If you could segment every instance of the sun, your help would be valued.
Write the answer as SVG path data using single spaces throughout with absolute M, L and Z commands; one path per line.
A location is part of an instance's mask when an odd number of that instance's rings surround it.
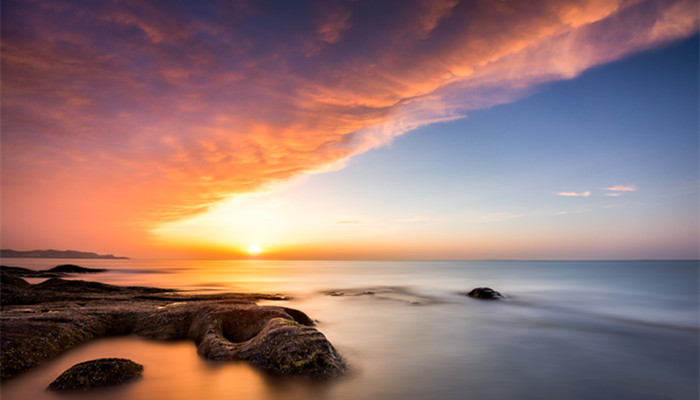
M 261 249 L 259 245 L 255 244 L 251 244 L 248 248 L 248 250 L 249 254 L 254 256 L 259 254 L 261 253 Z

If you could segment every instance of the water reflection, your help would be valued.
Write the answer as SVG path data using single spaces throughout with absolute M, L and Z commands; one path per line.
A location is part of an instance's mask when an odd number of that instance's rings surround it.
M 308 398 L 322 392 L 322 387 L 301 382 L 288 382 L 272 380 L 243 362 L 211 362 L 197 356 L 195 345 L 191 342 L 162 342 L 146 340 L 133 336 L 99 339 L 81 346 L 35 369 L 2 383 L 0 388 L 3 400 L 53 400 L 88 399 L 97 398 L 106 400 L 129 399 L 156 399 L 187 400 L 203 398 L 214 399 L 237 398 L 253 399 Z M 80 362 L 103 357 L 114 357 L 127 358 L 144 365 L 143 378 L 137 381 L 109 389 L 80 393 L 57 393 L 44 390 L 51 381 L 72 365 Z
M 111 272 L 93 277 L 106 283 L 252 292 L 280 292 L 296 296 L 283 305 L 301 309 L 320 322 L 318 327 L 347 359 L 354 372 L 346 378 L 320 386 L 297 381 L 271 379 L 242 363 L 212 363 L 199 358 L 192 342 L 164 343 L 129 337 L 105 339 L 84 345 L 43 366 L 2 384 L 2 399 L 59 399 L 43 389 L 64 370 L 78 362 L 101 357 L 125 357 L 145 365 L 143 380 L 95 395 L 68 395 L 60 399 L 87 398 L 114 399 L 194 399 L 198 398 L 293 399 L 458 399 L 469 398 L 512 399 L 516 398 L 577 399 L 698 398 L 698 275 L 697 262 L 576 262 L 543 263 L 529 262 L 451 263 L 406 262 L 314 262 L 150 261 L 128 260 L 82 264 L 95 268 L 111 268 Z M 475 286 L 490 286 L 506 294 L 510 301 L 486 303 L 459 295 Z M 135 269 L 163 272 L 148 274 L 132 274 Z M 343 292 L 343 296 L 330 296 L 330 292 Z M 8 264 L 43 269 L 25 264 Z

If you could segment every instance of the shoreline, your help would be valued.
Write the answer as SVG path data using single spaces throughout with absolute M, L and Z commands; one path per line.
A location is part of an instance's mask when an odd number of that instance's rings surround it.
M 33 285 L 22 279 L 23 271 L 0 266 L 2 285 L 0 311 L 0 334 L 2 349 L 0 364 L 2 381 L 6 380 L 57 356 L 78 345 L 100 337 L 133 334 L 147 338 L 163 340 L 192 340 L 197 346 L 197 352 L 201 357 L 212 360 L 243 360 L 273 376 L 297 376 L 323 380 L 343 375 L 347 368 L 344 360 L 322 333 L 315 329 L 313 320 L 301 311 L 283 306 L 260 306 L 255 303 L 261 300 L 283 301 L 290 297 L 277 294 L 220 293 L 216 294 L 186 294 L 178 290 L 131 286 L 118 286 L 88 281 L 49 277 L 46 281 Z M 33 271 L 41 274 L 48 271 Z

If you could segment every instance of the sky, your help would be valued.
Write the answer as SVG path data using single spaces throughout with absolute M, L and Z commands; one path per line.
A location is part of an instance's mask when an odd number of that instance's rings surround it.
M 2 2 L 2 183 L 1 246 L 18 250 L 69 249 L 151 258 L 400 259 L 696 259 L 698 255 L 698 2 L 680 0 L 476 1 L 103 1 L 7 1 Z

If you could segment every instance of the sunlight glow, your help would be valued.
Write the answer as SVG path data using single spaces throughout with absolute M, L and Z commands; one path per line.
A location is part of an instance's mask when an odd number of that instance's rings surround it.
M 261 249 L 259 245 L 255 244 L 251 244 L 248 248 L 248 250 L 249 254 L 254 256 L 259 254 L 261 253 Z

